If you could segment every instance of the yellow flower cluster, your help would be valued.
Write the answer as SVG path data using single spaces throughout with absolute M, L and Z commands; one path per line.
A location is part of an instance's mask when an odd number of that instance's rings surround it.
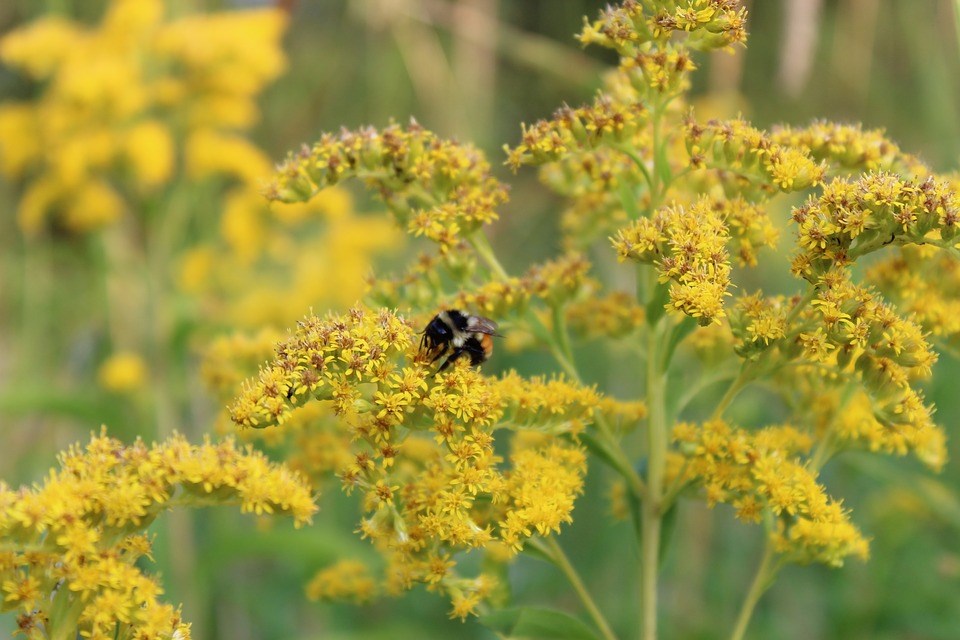
M 764 247 L 775 248 L 779 237 L 779 232 L 770 219 L 764 207 L 741 198 L 728 198 L 714 204 L 719 213 L 724 217 L 730 234 L 736 241 L 736 248 L 735 253 L 741 266 L 757 267 L 757 249 Z
M 837 179 L 825 186 L 821 195 L 794 209 L 793 218 L 798 227 L 798 243 L 800 252 L 793 261 L 793 273 L 814 283 L 835 265 L 844 267 L 861 257 L 891 244 L 931 244 L 949 248 L 960 227 L 960 199 L 949 181 L 929 177 L 920 181 L 882 172 L 866 174 L 855 180 Z
M 728 316 L 728 323 L 735 340 L 734 349 L 741 357 L 748 358 L 766 349 L 778 340 L 785 337 L 787 328 L 787 307 L 785 299 L 781 296 L 775 297 L 765 297 L 759 292 L 752 295 L 744 295 L 737 298 L 736 302 Z
M 571 302 L 566 309 L 566 320 L 571 331 L 574 335 L 583 339 L 608 338 L 621 338 L 634 332 L 644 324 L 645 311 L 637 302 L 635 296 L 622 292 L 614 292 L 603 294 L 599 292 Z
M 656 265 L 662 282 L 672 281 L 669 292 L 670 300 L 666 308 L 682 312 L 697 319 L 703 326 L 717 321 L 725 315 L 723 304 L 730 282 L 731 268 L 726 246 L 730 236 L 719 207 L 711 199 L 703 198 L 690 207 L 668 207 L 660 209 L 650 218 L 640 218 L 618 232 L 612 242 L 620 260 L 630 259 L 643 263 Z
M 45 84 L 37 101 L 0 104 L 0 174 L 27 182 L 18 213 L 20 225 L 28 233 L 37 233 L 50 224 L 75 232 L 88 231 L 113 222 L 129 208 L 124 194 L 148 194 L 169 181 L 175 170 L 178 139 L 185 138 L 185 163 L 193 167 L 198 148 L 211 155 L 206 141 L 230 141 L 226 163 L 256 152 L 246 141 L 224 130 L 250 127 L 258 114 L 253 99 L 265 84 L 277 76 L 285 63 L 278 42 L 285 26 L 285 14 L 274 9 L 250 10 L 165 20 L 163 0 L 113 0 L 99 25 L 91 28 L 57 17 L 43 18 L 0 39 L 0 60 Z
M 558 110 L 552 120 L 541 120 L 529 127 L 523 124 L 521 143 L 512 149 L 506 148 L 508 155 L 507 164 L 515 170 L 525 164 L 537 165 L 559 160 L 574 152 L 592 150 L 604 145 L 613 145 L 624 142 L 631 142 L 636 132 L 646 124 L 645 107 L 639 103 L 620 103 L 601 93 L 591 106 L 576 108 L 564 107 Z
M 413 309 L 437 311 L 442 308 L 474 309 L 492 319 L 501 319 L 513 314 L 523 314 L 532 300 L 540 300 L 549 306 L 558 308 L 579 297 L 597 283 L 587 275 L 592 264 L 579 252 L 569 252 L 555 259 L 531 266 L 523 275 L 494 280 L 476 280 L 476 261 L 457 264 L 458 258 L 452 256 L 442 262 L 435 256 L 422 256 L 406 273 L 395 279 L 383 278 L 372 279 L 370 296 L 376 303 L 391 306 L 402 305 Z M 446 269 L 451 278 L 463 283 L 460 290 L 453 294 L 445 293 L 442 269 Z
M 946 455 L 943 430 L 932 421 L 932 408 L 925 403 L 922 393 L 913 388 L 912 381 L 929 377 L 937 356 L 926 340 L 922 328 L 911 320 L 904 319 L 869 290 L 851 283 L 841 272 L 832 272 L 824 278 L 810 311 L 802 315 L 802 325 L 789 349 L 800 350 L 806 359 L 816 363 L 826 363 L 838 376 L 857 376 L 872 401 L 872 417 L 882 425 L 882 434 L 870 420 L 871 434 L 869 440 L 871 448 L 900 452 L 914 451 L 924 463 L 938 469 L 944 462 Z
M 877 419 L 875 407 L 868 394 L 860 392 L 855 394 L 834 418 L 833 428 L 840 442 L 847 446 L 861 447 L 873 452 L 883 452 L 903 456 L 913 452 L 921 462 L 935 470 L 940 470 L 946 461 L 946 435 L 942 429 L 929 423 L 922 429 L 913 428 L 913 424 L 902 428 L 894 427 Z
M 946 343 L 955 348 L 960 347 L 960 265 L 953 256 L 929 246 L 904 246 L 893 255 L 871 266 L 867 272 L 867 279 L 876 285 L 884 295 L 900 309 L 916 318 L 919 323 L 938 340 Z
M 455 308 L 475 308 L 495 318 L 501 318 L 513 312 L 522 313 L 531 300 L 541 300 L 551 307 L 558 308 L 575 298 L 591 281 L 587 274 L 592 265 L 581 253 L 571 252 L 549 261 L 531 266 L 522 276 L 487 282 L 459 292 L 445 306 Z
M 831 168 L 830 173 L 876 171 L 891 171 L 919 178 L 925 177 L 930 172 L 916 157 L 902 152 L 897 144 L 885 137 L 883 129 L 864 130 L 861 124 L 841 124 L 824 121 L 817 121 L 807 127 L 800 128 L 787 126 L 774 127 L 770 133 L 770 139 L 776 144 L 806 150 L 815 160 L 826 161 Z
M 829 497 L 815 475 L 796 455 L 809 451 L 813 439 L 790 426 L 764 428 L 755 433 L 732 427 L 721 420 L 711 420 L 699 426 L 688 423 L 677 424 L 673 435 L 686 461 L 682 481 L 695 483 L 703 488 L 708 504 L 729 503 L 734 507 L 738 518 L 750 522 L 760 522 L 765 516 L 773 521 L 771 532 L 776 550 L 791 562 L 819 562 L 839 567 L 850 554 L 865 559 L 868 555 L 868 542 L 851 522 L 841 503 Z
M 582 492 L 584 475 L 586 471 L 586 457 L 583 450 L 562 445 L 556 442 L 539 449 L 523 448 L 512 455 L 512 470 L 506 481 L 505 494 L 510 498 L 503 510 L 506 515 L 504 521 L 500 523 L 502 541 L 517 550 L 521 549 L 525 539 L 533 535 L 533 531 L 542 536 L 560 532 L 560 524 L 572 522 L 571 515 L 575 498 Z
M 358 561 L 346 559 L 338 562 L 316 573 L 306 587 L 307 597 L 311 600 L 326 600 L 347 601 L 361 604 L 369 601 L 377 594 L 377 584 L 364 564 Z
M 438 243 L 444 252 L 457 245 L 461 238 L 497 218 L 496 207 L 508 200 L 506 188 L 491 175 L 489 164 L 480 151 L 471 146 L 438 138 L 412 121 L 406 128 L 393 124 L 381 131 L 370 128 L 342 132 L 338 135 L 324 134 L 318 142 L 287 159 L 266 191 L 268 199 L 289 202 L 307 202 L 322 189 L 356 176 L 376 189 L 400 224 L 413 234 L 426 237 Z
M 0 482 L 0 587 L 4 607 L 21 610 L 20 626 L 34 637 L 65 637 L 80 632 L 84 637 L 189 638 L 189 627 L 173 607 L 157 601 L 162 588 L 136 566 L 139 559 L 150 556 L 151 540 L 142 533 L 161 512 L 178 505 L 239 504 L 244 512 L 288 514 L 298 526 L 310 521 L 316 509 L 308 486 L 287 468 L 270 463 L 261 453 L 237 449 L 231 440 L 194 446 L 179 436 L 149 447 L 139 440 L 128 447 L 102 433 L 83 448 L 75 445 L 59 457 L 60 469 L 52 470 L 43 484 L 15 491 Z
M 395 313 L 354 308 L 347 315 L 305 319 L 291 336 L 277 345 L 277 356 L 229 407 L 236 424 L 261 427 L 296 420 L 297 412 L 322 403 L 339 416 L 340 433 L 353 439 L 352 456 L 322 462 L 326 469 L 336 468 L 346 491 L 361 490 L 366 516 L 359 529 L 388 557 L 390 590 L 406 589 L 419 582 L 437 586 L 461 606 L 462 579 L 452 572 L 453 561 L 443 560 L 440 574 L 435 564 L 460 549 L 485 548 L 498 541 L 519 549 L 526 537 L 556 532 L 561 522 L 569 521 L 574 498 L 580 493 L 586 457 L 578 447 L 561 443 L 555 436 L 578 433 L 591 421 L 601 399 L 594 390 L 560 379 L 525 379 L 511 372 L 500 379 L 487 378 L 462 361 L 444 373 L 436 373 L 436 364 L 425 362 L 413 328 Z M 548 439 L 536 447 L 513 453 L 508 470 L 500 469 L 501 458 L 493 451 L 495 429 L 535 429 Z M 308 451 L 300 459 L 306 468 L 315 461 Z M 532 488 L 539 479 L 552 489 Z M 536 469 L 536 478 L 525 475 L 528 468 Z M 305 435 L 316 425 L 304 426 Z
M 655 41 L 659 44 L 665 43 L 677 33 L 684 34 L 683 42 L 686 46 L 700 50 L 721 49 L 746 40 L 746 12 L 736 0 L 678 0 L 667 2 L 652 0 L 627 0 L 615 7 L 610 7 L 603 11 L 599 20 L 590 23 L 586 21 L 579 39 L 584 44 L 595 44 L 613 49 L 625 56 L 632 55 L 646 44 Z
M 724 121 L 712 120 L 704 124 L 697 123 L 692 117 L 685 120 L 684 131 L 691 167 L 718 170 L 726 187 L 749 194 L 758 190 L 769 193 L 779 190 L 787 192 L 803 190 L 821 183 L 825 175 L 825 164 L 816 162 L 804 149 L 784 145 L 774 142 L 770 135 L 750 125 L 742 119 Z

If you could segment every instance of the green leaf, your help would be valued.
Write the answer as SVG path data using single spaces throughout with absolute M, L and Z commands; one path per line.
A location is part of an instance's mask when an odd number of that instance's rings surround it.
M 678 501 L 674 500 L 663 516 L 661 525 L 658 564 L 662 565 L 674 537 L 674 532 L 676 528 L 678 509 Z
M 669 339 L 663 354 L 662 371 L 668 368 L 677 347 L 693 330 L 697 328 L 698 323 L 693 317 L 685 316 L 680 322 L 671 328 Z
M 556 562 L 552 555 L 542 546 L 542 541 L 538 538 L 531 538 L 523 545 L 522 552 L 523 553 L 532 557 L 546 562 L 552 565 L 556 566 Z
M 527 639 L 532 640 L 549 639 L 572 640 L 599 640 L 599 636 L 580 620 L 561 611 L 552 609 L 535 607 L 524 607 L 497 611 L 480 617 L 481 624 L 514 640 Z
M 669 284 L 657 281 L 649 301 L 646 306 L 645 310 L 646 312 L 647 324 L 652 327 L 666 314 L 666 309 L 665 305 L 669 302 Z

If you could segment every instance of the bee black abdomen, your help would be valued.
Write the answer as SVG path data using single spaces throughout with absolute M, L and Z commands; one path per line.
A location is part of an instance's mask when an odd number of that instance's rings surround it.
M 483 363 L 487 358 L 487 353 L 482 344 L 477 338 L 471 336 L 464 344 L 463 350 L 470 358 L 471 365 L 477 366 Z

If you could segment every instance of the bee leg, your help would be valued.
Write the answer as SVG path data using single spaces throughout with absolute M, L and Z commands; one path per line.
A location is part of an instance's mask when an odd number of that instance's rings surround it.
M 462 347 L 455 348 L 442 364 L 437 371 L 437 373 L 441 372 L 448 368 L 451 365 L 461 356 L 466 352 L 465 346 L 460 346 Z

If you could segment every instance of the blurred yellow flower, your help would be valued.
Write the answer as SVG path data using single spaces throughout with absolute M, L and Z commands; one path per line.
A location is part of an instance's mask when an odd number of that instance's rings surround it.
M 165 3 L 159 0 L 112 0 L 99 24 L 92 27 L 57 17 L 45 17 L 0 38 L 0 61 L 44 84 L 33 101 L 0 104 L 0 174 L 25 183 L 18 216 L 22 230 L 35 235 L 51 224 L 74 233 L 86 233 L 113 222 L 125 211 L 144 216 L 143 205 L 123 202 L 169 183 L 181 171 L 176 165 L 179 150 L 185 147 L 186 172 L 195 179 L 222 173 L 252 185 L 269 173 L 272 164 L 240 132 L 255 123 L 259 113 L 253 100 L 263 87 L 283 70 L 285 62 L 279 43 L 287 18 L 279 9 L 244 10 L 170 19 L 165 16 Z M 97 185 L 92 193 L 86 185 Z
M 101 365 L 98 371 L 98 381 L 103 388 L 109 391 L 121 393 L 134 391 L 143 387 L 147 381 L 148 373 L 146 364 L 140 355 L 132 352 L 117 352 L 108 357 Z

